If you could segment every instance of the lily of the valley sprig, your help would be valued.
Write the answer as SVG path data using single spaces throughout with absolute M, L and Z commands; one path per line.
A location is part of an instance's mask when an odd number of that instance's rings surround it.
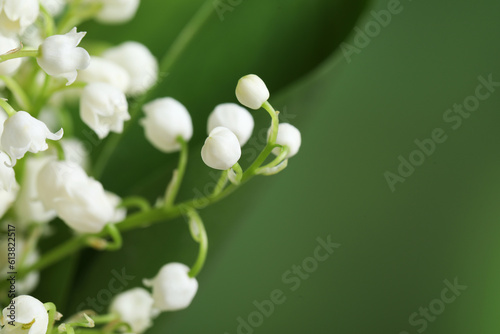
M 188 163 L 188 148 L 193 135 L 193 121 L 189 111 L 182 102 L 157 89 L 157 83 L 162 74 L 168 72 L 212 11 L 212 2 L 207 0 L 161 59 L 157 60 L 144 44 L 134 41 L 128 41 L 93 55 L 80 45 L 87 34 L 76 28 L 80 23 L 93 19 L 105 24 L 118 24 L 132 19 L 139 5 L 139 0 L 0 0 L 0 222 L 4 232 L 14 226 L 16 230 L 16 249 L 8 248 L 6 234 L 0 237 L 0 301 L 4 306 L 0 322 L 2 331 L 18 334 L 75 333 L 83 331 L 141 333 L 153 325 L 154 319 L 162 313 L 183 310 L 194 301 L 199 287 L 197 277 L 204 267 L 209 245 L 209 237 L 200 213 L 202 209 L 226 197 L 256 176 L 277 174 L 288 166 L 288 160 L 298 153 L 301 143 L 300 131 L 292 125 L 279 122 L 279 114 L 269 102 L 270 92 L 261 78 L 253 74 L 242 77 L 236 84 L 235 95 L 240 104 L 224 101 L 216 106 L 207 106 L 207 137 L 199 153 L 208 173 L 212 169 L 218 170 L 220 177 L 213 191 L 201 197 L 179 202 L 177 195 L 181 188 Z M 187 218 L 186 230 L 197 245 L 197 255 L 191 265 L 175 262 L 163 264 L 154 277 L 143 277 L 143 286 L 136 286 L 115 296 L 106 314 L 98 314 L 93 310 L 62 316 L 50 299 L 43 302 L 30 295 L 39 283 L 39 271 L 87 247 L 103 251 L 117 251 L 123 246 L 122 232 L 170 221 L 181 216 Z M 99 178 L 124 134 L 132 126 L 138 126 L 149 143 L 157 150 L 178 160 L 177 169 L 167 172 L 171 178 L 154 204 L 139 196 L 123 198 L 105 189 Z M 102 150 L 96 161 L 91 162 L 84 145 L 74 135 L 73 120 L 65 106 L 76 98 L 79 109 L 78 116 L 86 127 L 102 140 Z M 267 140 L 260 154 L 247 166 L 239 161 L 255 128 L 253 113 L 267 112 L 270 117 Z M 36 244 L 54 227 L 49 223 L 56 218 L 62 220 L 74 236 L 44 253 L 40 253 Z M 7 298 L 9 289 L 8 272 L 13 272 L 11 256 L 16 258 L 16 298 Z

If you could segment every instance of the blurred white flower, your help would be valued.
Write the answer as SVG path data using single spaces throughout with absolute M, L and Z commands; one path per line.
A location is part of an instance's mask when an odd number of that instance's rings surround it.
M 130 79 L 128 72 L 121 66 L 109 60 L 99 57 L 91 56 L 90 64 L 89 67 L 78 72 L 78 80 L 87 83 L 94 83 L 98 82 L 110 84 L 125 93 L 129 87 Z
M 135 288 L 119 294 L 113 300 L 110 307 L 110 312 L 118 315 L 121 320 L 130 325 L 134 333 L 142 333 L 152 325 L 151 319 L 153 315 L 153 305 L 154 301 L 150 293 L 146 290 L 142 288 Z
M 147 47 L 137 42 L 129 41 L 109 49 L 103 53 L 102 57 L 119 65 L 126 70 L 130 77 L 129 86 L 126 92 L 127 94 L 138 95 L 145 92 L 155 84 L 158 76 L 158 63 L 156 59 L 151 53 Z
M 155 99 L 142 107 L 146 117 L 141 120 L 141 124 L 145 130 L 145 135 L 152 145 L 162 152 L 169 153 L 180 150 L 181 146 L 177 141 L 177 137 L 181 136 L 186 141 L 190 140 L 193 133 L 193 129 L 191 117 L 184 105 L 171 97 Z
M 62 11 L 66 5 L 66 1 L 64 0 L 40 0 L 41 3 L 50 15 L 55 16 L 59 15 Z
M 87 170 L 89 166 L 89 154 L 87 150 L 82 141 L 75 138 L 70 138 L 66 139 L 62 139 L 61 143 L 65 158 L 66 161 L 73 162 L 79 165 L 85 170 Z
M 288 146 L 289 152 L 286 158 L 290 158 L 297 154 L 300 148 L 301 144 L 301 134 L 299 130 L 291 124 L 285 123 L 280 123 L 279 125 L 277 139 L 275 143 L 284 146 Z M 278 147 L 273 150 L 274 155 L 279 155 L 282 150 Z M 269 129 L 268 134 L 272 131 Z
M 77 71 L 88 67 L 90 63 L 90 57 L 87 51 L 81 47 L 77 47 L 87 32 L 77 32 L 75 27 L 72 30 L 64 35 L 54 35 L 49 37 L 40 45 L 39 50 L 40 54 L 37 58 L 38 65 L 48 74 L 52 76 L 66 78 L 68 85 L 72 84 L 75 80 L 77 76 Z
M 236 89 L 236 96 L 239 102 L 243 105 L 249 108 L 257 110 L 269 99 L 270 95 L 269 91 L 266 86 L 266 85 L 262 79 L 256 75 L 251 74 L 243 77 L 239 80 Z
M 119 196 L 111 192 L 107 191 L 106 192 L 106 196 L 108 200 L 111 204 L 114 209 L 114 214 L 110 221 L 108 222 L 113 223 L 117 223 L 123 221 L 126 217 L 127 212 L 126 208 L 118 206 L 121 204 L 122 200 Z
M 211 131 L 202 148 L 201 155 L 203 160 L 206 165 L 212 168 L 222 170 L 227 170 L 237 163 L 241 156 L 241 148 L 237 137 L 232 131 L 224 127 L 217 127 Z
M 7 60 L 7 61 L 0 63 L 0 75 L 13 75 L 18 69 L 21 64 L 22 60 L 20 57 L 15 59 Z M 0 55 L 8 52 L 19 47 L 20 47 L 20 42 L 16 39 L 12 37 L 7 37 L 0 34 Z
M 189 306 L 197 291 L 198 287 L 198 283 L 196 279 L 188 276 L 190 269 L 186 265 L 179 263 L 169 263 L 162 267 L 156 277 L 151 280 L 144 280 L 144 284 L 149 287 L 152 287 L 153 292 L 152 293 L 154 301 L 154 307 L 162 311 L 174 311 L 183 309 Z
M 19 34 L 23 33 L 25 29 L 36 21 L 39 13 L 39 4 L 38 0 L 0 0 L 0 30 L 7 34 Z
M 241 147 L 248 141 L 252 134 L 254 126 L 254 120 L 252 116 L 245 108 L 233 103 L 226 103 L 219 105 L 213 110 L 208 119 L 207 132 L 208 134 L 214 129 L 219 126 L 228 128 L 230 130 L 237 136 Z
M 118 133 L 123 132 L 123 123 L 131 118 L 128 112 L 128 105 L 126 97 L 123 92 L 111 85 L 103 83 L 91 83 L 84 88 L 81 96 L 80 105 L 80 115 L 82 119 L 98 136 L 101 139 L 105 138 L 111 131 Z
M 17 159 L 21 159 L 28 152 L 37 153 L 48 149 L 47 139 L 52 140 L 60 140 L 63 135 L 63 129 L 60 129 L 56 134 L 51 133 L 45 124 L 24 111 L 19 111 L 4 122 L 4 129 L 1 138 L 1 145 L 4 150 L 10 157 L 12 166 L 16 164 Z
M 8 116 L 4 109 L 0 107 L 0 139 L 2 134 L 3 133 L 4 123 L 8 118 Z M 1 149 L 1 145 L 0 147 Z
M 40 198 L 46 208 L 55 210 L 58 216 L 69 226 L 78 232 L 85 233 L 97 233 L 101 231 L 107 223 L 111 222 L 115 216 L 116 212 L 113 204 L 109 199 L 101 183 L 87 176 L 84 170 L 78 165 L 72 162 L 60 161 L 52 161 L 45 165 L 42 169 L 38 178 L 38 182 L 37 187 Z
M 46 334 L 49 319 L 47 311 L 44 306 L 44 304 L 34 297 L 27 295 L 21 295 L 14 298 L 9 305 L 3 309 L 1 322 L 4 326 L 2 330 L 8 333 L 17 334 Z M 12 321 L 15 322 L 13 326 L 11 325 Z
M 25 240 L 20 236 L 16 236 L 15 245 L 15 258 L 20 259 L 24 258 L 22 265 L 24 266 L 28 266 L 32 265 L 38 261 L 39 257 L 38 251 L 35 249 L 27 249 Z M 38 284 L 39 280 L 39 271 L 33 271 L 21 279 L 16 281 L 16 294 L 27 294 L 32 292 Z M 6 235 L 0 238 L 0 269 L 3 274 L 5 274 L 11 270 L 9 270 L 8 253 L 9 241 Z M 30 253 L 25 254 L 26 250 Z
M 19 186 L 16 181 L 14 169 L 12 167 L 8 167 L 11 161 L 8 156 L 4 153 L 0 151 L 0 219 L 10 207 L 16 198 L 19 190 Z
M 135 15 L 139 5 L 140 0 L 101 0 L 102 7 L 99 13 L 97 14 L 96 19 L 99 22 L 107 24 L 115 24 L 124 23 L 132 19 Z

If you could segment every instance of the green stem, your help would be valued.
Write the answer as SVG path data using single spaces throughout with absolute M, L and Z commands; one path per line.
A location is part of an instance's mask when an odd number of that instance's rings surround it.
M 181 185 L 185 172 L 187 164 L 188 158 L 188 147 L 187 143 L 183 138 L 179 136 L 177 140 L 181 146 L 180 156 L 179 159 L 178 168 L 174 171 L 174 175 L 171 182 L 167 188 L 165 199 L 165 204 L 167 208 L 173 206 Z
M 46 103 L 50 95 L 48 94 L 47 93 L 51 84 L 52 78 L 52 77 L 47 74 L 45 74 L 44 82 L 34 104 L 33 111 L 32 109 L 31 113 L 34 117 L 38 117 L 39 114 L 41 110 Z
M 11 77 L 1 75 L 0 78 L 5 84 L 8 89 L 14 94 L 14 96 L 19 104 L 24 110 L 31 111 L 32 106 L 30 100 L 28 96 L 21 86 L 20 86 L 18 82 Z
M 142 211 L 145 212 L 151 210 L 151 206 L 147 200 L 141 197 L 137 196 L 132 196 L 134 197 L 128 197 L 122 200 L 122 201 L 119 206 L 121 207 L 128 208 L 137 208 Z
M 112 250 L 110 251 L 118 250 L 121 248 L 123 243 L 121 234 L 115 224 L 111 223 L 106 225 L 105 230 L 109 234 L 113 241 L 113 242 L 108 244 L 106 248 L 106 250 Z
M 0 55 L 0 63 L 1 63 L 8 60 L 13 59 L 25 57 L 38 57 L 39 54 L 38 50 L 19 50 L 17 51 Z
M 213 192 L 212 191 L 212 196 L 215 196 L 219 194 L 224 188 L 227 183 L 228 179 L 228 170 L 223 170 L 219 179 Z
M 113 314 L 104 314 L 106 315 L 101 315 L 91 316 L 91 318 L 94 322 L 96 324 L 105 324 L 109 323 L 118 319 L 117 315 Z
M 2 98 L 0 98 L 0 107 L 3 108 L 8 115 L 10 117 L 11 117 L 16 114 L 16 110 L 8 103 L 6 99 Z
M 235 180 L 236 184 L 239 184 L 241 181 L 243 173 L 243 171 L 239 163 L 235 163 L 237 164 L 233 165 L 232 169 L 235 173 L 236 175 Z
M 287 146 L 283 146 L 280 153 L 273 161 L 268 164 L 261 167 L 256 170 L 256 173 L 259 174 L 259 170 L 260 171 L 267 168 L 271 168 L 276 166 L 285 160 L 289 152 L 289 148 Z
M 49 333 L 51 332 L 55 322 L 55 318 L 57 311 L 55 304 L 50 302 L 44 303 L 44 305 L 45 308 L 48 312 L 48 324 L 47 333 Z
M 133 105 L 129 111 L 131 118 L 125 125 L 122 134 L 112 134 L 106 142 L 95 164 L 93 174 L 97 180 L 101 177 L 107 164 L 121 140 L 130 126 L 134 123 L 137 118 L 144 103 L 150 99 L 154 94 L 164 74 L 168 73 L 201 28 L 208 19 L 213 11 L 213 0 L 207 0 L 198 10 L 182 30 L 161 60 L 159 70 L 160 74 L 156 84 L 140 97 Z
M 53 35 L 55 30 L 55 23 L 53 18 L 47 10 L 41 3 L 40 6 L 40 11 L 42 15 L 43 16 L 45 29 L 44 34 L 45 32 L 45 38 L 46 38 Z
M 196 277 L 202 269 L 206 259 L 208 248 L 208 239 L 204 225 L 202 220 L 196 210 L 192 209 L 188 212 L 188 216 L 190 219 L 190 223 L 192 222 L 196 225 L 198 234 L 195 239 L 199 244 L 199 253 L 197 258 L 191 269 L 188 274 L 191 277 Z M 192 233 L 194 237 L 194 233 L 192 232 Z

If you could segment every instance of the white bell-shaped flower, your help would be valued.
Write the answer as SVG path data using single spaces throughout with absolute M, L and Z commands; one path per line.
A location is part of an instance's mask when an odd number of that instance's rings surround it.
M 123 132 L 123 125 L 125 121 L 130 119 L 127 100 L 125 94 L 117 88 L 108 84 L 102 83 L 91 83 L 84 88 L 81 96 L 80 105 L 80 115 L 82 119 L 98 136 L 101 139 L 105 138 L 111 131 L 118 133 Z
M 36 58 L 39 65 L 48 75 L 65 78 L 68 85 L 72 84 L 75 80 L 77 76 L 77 71 L 88 67 L 90 63 L 90 57 L 87 51 L 81 47 L 77 47 L 87 32 L 77 32 L 77 28 L 73 28 L 72 30 L 64 35 L 54 35 L 45 39 L 39 48 L 40 55 Z
M 155 99 L 142 107 L 146 117 L 141 120 L 141 124 L 145 130 L 145 135 L 152 145 L 162 152 L 169 153 L 180 150 L 181 146 L 176 139 L 180 136 L 187 142 L 191 139 L 193 133 L 193 129 L 191 117 L 185 106 L 178 101 L 170 97 Z
M 108 200 L 114 209 L 114 213 L 113 216 L 109 222 L 112 223 L 117 223 L 122 221 L 126 218 L 127 212 L 126 208 L 118 206 L 121 204 L 122 200 L 119 196 L 111 192 L 107 191 L 106 192 L 106 196 Z
M 158 76 L 158 63 L 156 59 L 151 53 L 147 47 L 137 42 L 129 41 L 109 49 L 103 53 L 102 57 L 119 65 L 126 70 L 129 75 L 130 79 L 128 88 L 126 94 L 137 95 L 144 93 L 156 83 Z
M 232 131 L 224 127 L 217 127 L 211 131 L 202 148 L 201 153 L 202 158 L 205 164 L 212 168 L 220 170 L 227 170 L 237 163 L 241 156 L 241 148 L 237 137 Z
M 243 77 L 239 80 L 236 89 L 236 96 L 239 102 L 243 105 L 251 109 L 258 110 L 269 99 L 270 95 L 269 91 L 266 85 L 262 79 L 256 75 L 252 74 Z
M 90 64 L 89 67 L 78 72 L 78 80 L 87 83 L 93 83 L 100 82 L 109 84 L 119 89 L 120 91 L 125 92 L 128 88 L 130 81 L 129 73 L 121 66 L 109 60 L 99 57 L 91 56 Z
M 147 286 L 152 287 L 152 293 L 154 301 L 154 307 L 162 311 L 174 311 L 183 309 L 189 306 L 197 291 L 198 287 L 198 283 L 196 279 L 188 276 L 190 269 L 186 265 L 179 263 L 169 263 L 162 267 L 156 277 L 151 280 L 144 280 L 144 284 Z
M 297 154 L 300 148 L 301 144 L 301 134 L 299 130 L 291 124 L 285 123 L 280 123 L 279 125 L 277 138 L 276 143 L 277 144 L 288 147 L 289 151 L 286 158 L 290 158 Z M 282 150 L 278 147 L 272 151 L 275 155 L 279 155 Z M 269 135 L 271 131 L 269 128 L 268 135 Z
M 83 142 L 75 138 L 70 138 L 61 140 L 61 144 L 64 154 L 66 162 L 67 161 L 73 162 L 81 166 L 84 170 L 88 170 L 89 164 L 89 153 L 86 147 Z M 90 143 L 85 143 L 88 145 Z
M 22 60 L 23 59 L 18 58 L 14 59 L 8 60 L 7 61 L 0 63 L 0 75 L 13 75 L 17 70 L 21 64 Z M 20 47 L 20 42 L 16 39 L 12 37 L 7 37 L 0 34 L 0 55 L 6 53 L 19 47 Z
M 4 153 L 0 151 L 0 219 L 10 207 L 16 198 L 19 190 L 19 186 L 16 181 L 14 169 L 12 167 L 8 167 L 11 161 L 8 156 Z
M 21 295 L 11 300 L 11 303 L 3 309 L 1 322 L 4 326 L 1 330 L 12 334 L 46 334 L 49 320 L 47 311 L 44 306 L 44 304 L 34 297 L 27 295 Z
M 4 150 L 10 157 L 12 161 L 12 166 L 16 165 L 16 160 L 22 158 L 28 152 L 37 153 L 48 149 L 47 139 L 52 140 L 60 140 L 63 135 L 63 129 L 61 129 L 56 133 L 51 133 L 45 124 L 33 117 L 28 113 L 24 111 L 19 111 L 9 118 L 4 123 L 4 129 L 1 138 L 1 145 Z
M 8 118 L 8 116 L 4 109 L 0 107 L 0 139 L 3 132 L 4 124 L 4 123 Z
M 22 34 L 26 28 L 35 22 L 39 13 L 39 0 L 0 0 L 0 30 L 7 34 Z
M 124 23 L 132 19 L 135 15 L 139 6 L 140 0 L 101 0 L 102 6 L 101 10 L 97 13 L 96 20 L 99 22 L 107 24 L 115 24 Z
M 40 198 L 46 208 L 55 210 L 58 216 L 69 226 L 78 232 L 83 233 L 97 233 L 101 231 L 107 223 L 112 221 L 116 213 L 114 205 L 109 199 L 101 183 L 87 176 L 87 175 L 80 166 L 72 162 L 52 161 L 43 167 L 38 178 L 38 182 L 37 187 Z
M 150 293 L 146 290 L 142 288 L 135 288 L 121 293 L 114 298 L 110 306 L 111 313 L 115 314 L 124 322 L 130 325 L 133 332 L 137 334 L 142 333 L 152 325 L 152 321 L 151 320 L 154 313 L 153 306 L 154 301 Z
M 254 120 L 252 116 L 245 108 L 233 103 L 226 103 L 219 105 L 213 110 L 208 119 L 207 133 L 209 133 L 215 128 L 220 126 L 225 127 L 232 131 L 237 137 L 241 147 L 248 141 L 252 134 L 254 126 Z

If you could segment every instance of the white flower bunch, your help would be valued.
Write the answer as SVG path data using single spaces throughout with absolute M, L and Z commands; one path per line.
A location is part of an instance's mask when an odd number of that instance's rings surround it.
M 90 247 L 103 251 L 119 250 L 124 242 L 121 233 L 184 216 L 188 220 L 187 229 L 198 246 L 198 255 L 191 266 L 175 262 L 162 265 L 154 278 L 143 281 L 146 288 L 136 287 L 115 296 L 109 308 L 109 314 L 98 315 L 94 312 L 78 313 L 57 325 L 57 332 L 75 333 L 75 328 L 84 327 L 89 331 L 97 326 L 97 332 L 118 330 L 130 333 L 142 333 L 152 326 L 154 319 L 162 313 L 183 310 L 194 302 L 199 286 L 197 277 L 204 265 L 208 250 L 208 237 L 199 211 L 209 204 L 217 202 L 254 177 L 279 173 L 287 167 L 289 159 L 298 153 L 301 143 L 300 130 L 289 124 L 279 122 L 279 113 L 269 103 L 270 93 L 262 79 L 253 74 L 242 77 L 236 85 L 236 98 L 243 106 L 233 103 L 221 103 L 211 110 L 205 127 L 208 135 L 197 155 L 197 161 L 221 172 L 215 190 L 203 197 L 180 202 L 177 197 L 186 173 L 189 155 L 188 148 L 198 125 L 188 110 L 189 100 L 185 105 L 172 97 L 150 98 L 166 62 L 159 62 L 145 45 L 130 40 L 92 55 L 80 45 L 87 33 L 78 31 L 75 25 L 90 19 L 106 24 L 117 24 L 132 19 L 139 7 L 139 0 L 0 0 L 0 94 L 10 99 L 0 98 L 0 227 L 6 236 L 16 235 L 17 247 L 10 246 L 10 241 L 1 239 L 0 291 L 8 291 L 9 280 L 5 273 L 19 260 L 18 292 L 26 294 L 35 289 L 39 279 L 39 271 L 85 247 Z M 106 181 L 101 178 L 109 160 L 128 127 L 141 125 L 145 139 L 162 154 L 179 154 L 178 165 L 155 206 L 141 196 L 121 197 L 105 189 Z M 0 299 L 5 304 L 0 321 L 1 331 L 16 334 L 43 334 L 55 332 L 56 324 L 61 318 L 54 304 L 41 302 L 30 295 L 11 296 L 6 300 Z M 252 163 L 239 165 L 256 125 L 253 116 L 246 108 L 254 110 L 264 109 L 269 115 L 271 125 L 261 151 Z M 45 254 L 38 251 L 37 245 L 40 240 L 62 228 L 72 230 L 71 237 Z M 83 136 L 92 139 L 92 144 L 79 140 Z M 30 48 L 23 48 L 24 41 L 31 39 Z M 54 219 L 60 219 L 66 226 L 53 224 Z

